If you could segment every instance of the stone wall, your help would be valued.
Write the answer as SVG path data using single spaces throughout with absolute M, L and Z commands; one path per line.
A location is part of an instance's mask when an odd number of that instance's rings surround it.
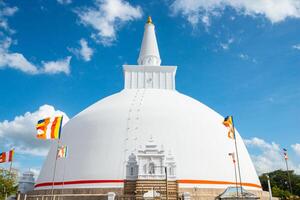
M 54 195 L 56 195 L 55 200 L 108 200 L 108 192 L 115 192 L 117 200 L 133 200 L 135 199 L 134 195 L 124 194 L 123 189 L 121 188 L 84 188 L 80 189 L 74 189 L 54 190 Z M 178 188 L 178 197 L 181 199 L 183 193 L 186 192 L 190 193 L 191 200 L 216 200 L 214 199 L 226 189 L 223 189 L 188 188 Z M 42 200 L 42 195 L 44 200 L 54 200 L 49 195 L 53 194 L 51 189 L 49 190 L 37 190 L 27 193 L 27 200 Z M 262 200 L 269 200 L 269 193 L 265 191 L 255 191 L 247 190 L 250 192 L 258 196 Z M 24 195 L 23 195 L 17 200 L 24 200 Z M 86 195 L 95 195 L 93 196 L 84 196 Z M 278 198 L 273 198 L 274 200 L 278 200 Z M 76 196 L 80 194 L 82 196 Z

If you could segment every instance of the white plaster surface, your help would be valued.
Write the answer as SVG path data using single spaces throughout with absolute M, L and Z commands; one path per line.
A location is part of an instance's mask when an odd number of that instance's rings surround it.
M 222 123 L 223 117 L 205 105 L 194 99 L 172 90 L 150 89 L 125 89 L 120 92 L 97 102 L 80 113 L 67 123 L 63 129 L 61 143 L 68 146 L 69 153 L 67 158 L 57 160 L 57 168 L 55 181 L 63 181 L 84 180 L 121 180 L 126 178 L 126 162 L 130 154 L 138 149 L 139 145 L 146 143 L 152 135 L 157 143 L 163 144 L 166 151 L 171 150 L 176 159 L 176 167 L 177 179 L 229 181 L 234 182 L 234 176 L 233 165 L 228 153 L 234 151 L 234 141 L 227 137 L 227 129 Z M 253 183 L 260 185 L 256 172 L 240 135 L 236 131 L 239 150 L 243 182 Z M 37 183 L 52 182 L 56 143 L 53 143 L 52 147 L 41 171 Z M 200 187 L 225 188 L 229 185 L 210 185 L 180 184 L 180 187 Z M 120 187 L 120 183 L 102 183 L 100 184 L 84 184 L 83 187 L 102 187 L 113 186 Z M 77 185 L 70 185 L 64 187 L 77 187 Z

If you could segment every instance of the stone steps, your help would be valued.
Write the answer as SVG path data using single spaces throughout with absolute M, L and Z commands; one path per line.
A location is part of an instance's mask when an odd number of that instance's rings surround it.
M 124 195 L 134 195 L 137 200 L 142 199 L 143 199 L 143 195 L 150 190 L 154 190 L 159 193 L 161 194 L 161 199 L 166 199 L 166 181 L 164 180 L 140 180 L 132 181 L 126 180 L 124 184 Z M 178 185 L 176 181 L 168 181 L 168 200 L 175 200 L 177 199 L 178 189 Z

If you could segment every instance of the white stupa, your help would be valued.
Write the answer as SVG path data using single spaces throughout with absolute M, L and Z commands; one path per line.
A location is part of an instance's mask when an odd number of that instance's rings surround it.
M 176 66 L 162 66 L 155 34 L 154 25 L 149 18 L 145 30 L 137 65 L 124 65 L 124 89 L 120 92 L 107 97 L 90 106 L 78 114 L 65 125 L 62 131 L 61 143 L 67 145 L 69 150 L 67 159 L 57 159 L 56 174 L 54 178 L 54 189 L 71 188 L 99 188 L 111 190 L 123 188 L 125 180 L 147 179 L 152 180 L 164 179 L 164 171 L 161 166 L 167 166 L 170 180 L 175 180 L 180 190 L 199 188 L 214 189 L 224 189 L 230 186 L 235 186 L 235 178 L 232 161 L 228 154 L 234 151 L 234 141 L 227 138 L 227 129 L 222 123 L 224 118 L 219 114 L 199 101 L 176 91 L 175 82 Z M 236 132 L 237 141 L 240 159 L 241 175 L 244 189 L 261 191 L 261 186 L 255 170 L 246 148 L 240 135 Z M 35 190 L 44 190 L 51 189 L 53 177 L 56 149 L 56 143 L 51 148 L 35 185 Z

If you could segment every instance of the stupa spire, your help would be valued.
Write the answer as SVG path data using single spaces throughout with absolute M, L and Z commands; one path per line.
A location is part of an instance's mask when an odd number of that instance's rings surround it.
M 146 25 L 145 23 L 145 28 L 143 38 L 139 56 L 138 60 L 138 64 L 140 65 L 153 66 L 160 66 L 161 62 L 159 51 L 157 43 L 155 31 L 155 27 L 150 16 L 149 16 Z

